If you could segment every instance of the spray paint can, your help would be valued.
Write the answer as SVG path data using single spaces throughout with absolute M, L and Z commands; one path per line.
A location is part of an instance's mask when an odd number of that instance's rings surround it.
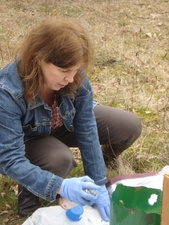
M 63 209 L 67 210 L 75 207 L 79 205 L 75 203 L 70 201 L 67 199 L 63 197 L 60 197 L 59 200 L 59 204 Z M 93 189 L 85 189 L 85 193 L 86 192 L 95 196 L 96 198 L 98 195 L 98 191 Z M 94 183 L 90 181 L 86 181 L 86 182 L 91 183 L 94 185 L 95 185 Z

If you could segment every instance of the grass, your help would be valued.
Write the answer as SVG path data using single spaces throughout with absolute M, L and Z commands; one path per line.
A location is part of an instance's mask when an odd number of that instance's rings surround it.
M 100 103 L 134 112 L 141 117 L 143 124 L 143 131 L 141 137 L 126 151 L 119 157 L 117 169 L 107 168 L 107 174 L 108 178 L 122 174 L 131 173 L 153 171 L 158 171 L 168 164 L 169 156 L 169 95 L 169 44 L 169 0 L 146 0 L 142 1 L 136 0 L 123 0 L 119 1 L 111 0 L 100 1 L 96 0 L 79 0 L 75 1 L 69 0 L 56 1 L 52 0 L 7 0 L 1 0 L 0 15 L 0 69 L 14 59 L 14 52 L 16 48 L 30 29 L 46 18 L 53 17 L 73 18 L 78 20 L 90 35 L 95 49 L 96 60 L 93 69 L 89 75 L 93 88 L 94 96 Z M 0 224 L 21 224 L 26 219 L 20 219 L 17 215 L 17 197 L 11 187 L 15 187 L 16 183 L 9 178 L 0 177 Z M 71 176 L 83 175 L 83 167 L 80 160 L 78 167 L 72 171 Z M 41 201 L 46 206 L 51 204 Z M 77 153 L 74 157 L 81 158 Z

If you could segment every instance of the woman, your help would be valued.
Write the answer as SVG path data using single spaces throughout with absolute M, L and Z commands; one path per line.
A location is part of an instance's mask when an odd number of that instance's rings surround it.
M 32 30 L 21 46 L 15 61 L 6 66 L 0 73 L 0 172 L 5 175 L 8 175 L 19 183 L 18 206 L 18 211 L 20 216 L 30 215 L 40 206 L 39 201 L 39 197 L 52 202 L 60 196 L 81 205 L 91 205 L 96 204 L 104 220 L 109 222 L 110 206 L 110 200 L 105 186 L 106 182 L 106 169 L 100 144 L 103 145 L 111 143 L 114 152 L 118 154 L 130 146 L 139 136 L 142 128 L 140 118 L 128 112 L 100 105 L 93 102 L 93 92 L 89 81 L 85 73 L 92 61 L 93 52 L 89 39 L 81 27 L 75 23 L 64 20 L 55 19 L 51 19 L 44 22 L 39 26 Z M 69 147 L 79 147 L 83 161 L 85 176 L 77 178 L 65 178 L 77 164 Z M 98 197 L 94 196 L 84 191 L 86 189 L 94 189 L 98 191 Z M 88 180 L 96 183 L 96 185 L 86 182 Z

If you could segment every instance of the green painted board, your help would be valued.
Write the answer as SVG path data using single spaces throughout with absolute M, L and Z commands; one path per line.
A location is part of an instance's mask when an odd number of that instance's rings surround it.
M 160 225 L 161 215 L 162 196 L 162 192 L 161 190 L 143 187 L 132 187 L 124 186 L 121 184 L 116 185 L 116 189 L 113 193 L 111 197 L 111 204 L 110 221 L 110 225 Z

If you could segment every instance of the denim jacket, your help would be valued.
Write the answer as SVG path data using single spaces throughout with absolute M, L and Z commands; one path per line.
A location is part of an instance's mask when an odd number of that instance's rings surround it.
M 7 175 L 25 187 L 37 196 L 38 196 L 49 201 L 54 201 L 56 198 L 58 190 L 64 178 L 59 177 L 48 171 L 43 170 L 39 167 L 32 164 L 30 162 L 25 156 L 25 141 L 38 136 L 45 136 L 50 134 L 51 124 L 51 110 L 47 104 L 43 100 L 41 96 L 39 96 L 39 100 L 32 104 L 27 102 L 24 95 L 24 89 L 21 83 L 20 76 L 14 61 L 0 71 L 0 173 Z M 95 118 L 93 111 L 93 95 L 91 86 L 87 77 L 83 80 L 83 84 L 76 92 L 74 101 L 67 96 L 63 96 L 59 108 L 65 126 L 70 132 L 74 131 L 77 139 L 83 162 L 85 174 L 89 176 L 99 185 L 106 184 L 106 169 L 98 137 L 97 128 Z

